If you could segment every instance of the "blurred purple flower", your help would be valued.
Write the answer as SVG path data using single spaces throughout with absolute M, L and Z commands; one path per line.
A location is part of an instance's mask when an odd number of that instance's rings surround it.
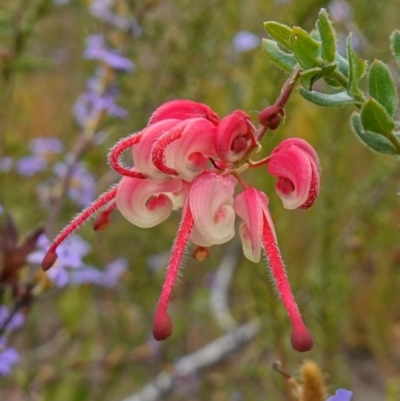
M 73 166 L 71 174 L 70 179 L 68 190 L 68 196 L 81 207 L 85 207 L 89 205 L 94 200 L 96 188 L 96 184 L 94 175 L 87 171 L 85 167 L 82 163 L 78 163 Z M 63 162 L 59 162 L 54 165 L 54 171 L 60 178 L 64 178 L 68 172 L 68 165 Z
M 62 288 L 69 284 L 74 285 L 93 284 L 110 288 L 116 286 L 121 276 L 128 269 L 128 263 L 126 259 L 122 258 L 117 259 L 107 265 L 104 270 L 101 270 L 85 264 L 82 259 L 89 253 L 90 249 L 89 244 L 76 234 L 73 234 L 64 241 L 57 249 L 58 259 L 52 268 L 46 272 L 47 276 L 57 287 Z M 51 243 L 45 235 L 42 235 L 37 242 L 38 249 L 29 255 L 27 259 L 29 263 L 37 264 L 41 263 Z
M 252 33 L 248 31 L 239 31 L 234 37 L 232 43 L 234 49 L 238 52 L 243 52 L 252 50 L 256 48 L 260 45 L 261 41 L 259 37 L 253 33 Z
M 20 359 L 18 352 L 12 347 L 7 346 L 5 339 L 0 339 L 0 376 L 6 376 L 10 375 L 14 365 L 18 363 Z
M 36 138 L 29 141 L 29 146 L 33 155 L 23 157 L 17 161 L 17 165 L 16 167 L 19 174 L 29 177 L 37 173 L 46 169 L 48 165 L 48 161 L 47 158 L 49 154 L 54 153 L 59 153 L 63 151 L 63 145 L 61 141 L 57 138 L 53 137 L 44 137 L 40 138 Z
M 106 266 L 106 268 L 102 271 L 96 268 L 89 266 L 84 267 L 80 269 L 76 270 L 70 272 L 70 283 L 75 285 L 86 284 L 93 284 L 97 285 L 111 288 L 116 286 L 119 280 L 123 273 L 127 270 L 128 264 L 127 259 L 121 258 L 117 259 Z
M 347 1 L 343 0 L 332 0 L 328 5 L 328 10 L 330 15 L 334 21 L 339 22 L 344 22 L 352 19 L 352 9 L 350 5 Z
M 84 53 L 85 58 L 90 59 L 95 59 L 101 61 L 116 70 L 131 72 L 134 68 L 134 64 L 128 59 L 123 56 L 115 50 L 109 48 L 105 45 L 104 41 L 104 37 L 100 35 L 92 35 L 87 38 L 86 45 L 86 49 Z
M 115 88 L 101 95 L 93 91 L 88 90 L 79 96 L 73 107 L 73 113 L 79 125 L 83 127 L 88 120 L 90 120 L 102 112 L 107 112 L 108 115 L 124 119 L 128 117 L 128 112 L 123 108 L 117 105 L 115 101 L 118 94 Z
M 162 253 L 150 255 L 147 259 L 147 266 L 150 270 L 154 272 L 166 267 L 168 264 L 169 256 L 169 252 L 167 251 Z
M 335 395 L 328 398 L 327 401 L 350 401 L 353 393 L 350 391 L 343 389 L 338 389 Z
M 47 161 L 43 156 L 39 155 L 32 155 L 23 157 L 17 161 L 16 170 L 17 168 L 18 173 L 26 177 L 30 177 L 37 173 L 46 169 L 47 165 Z
M 89 9 L 92 15 L 101 20 L 105 22 L 111 26 L 118 29 L 131 32 L 135 36 L 139 36 L 142 31 L 140 27 L 135 19 L 131 17 L 130 18 L 117 15 L 112 12 L 111 8 L 115 1 L 113 0 L 92 0 Z
M 63 143 L 59 139 L 55 137 L 42 137 L 40 138 L 35 138 L 30 141 L 29 145 L 31 150 L 33 154 L 45 156 L 47 153 L 61 153 L 64 149 Z
M 25 316 L 21 313 L 17 312 L 12 316 L 11 320 L 7 323 L 7 328 L 6 326 L 7 331 L 11 331 L 20 329 L 24 324 L 25 322 Z M 2 327 L 9 318 L 10 315 L 7 306 L 3 305 L 0 305 L 0 328 Z
M 47 275 L 51 281 L 53 281 L 56 286 L 61 288 L 67 285 L 70 280 L 67 268 L 73 269 L 86 268 L 86 264 L 81 259 L 89 253 L 90 249 L 89 244 L 76 234 L 73 234 L 64 241 L 58 248 L 58 258 L 53 268 L 46 272 Z M 37 245 L 38 249 L 30 254 L 27 258 L 27 261 L 31 263 L 40 265 L 51 243 L 49 239 L 43 234 L 38 240 Z
M 11 157 L 0 157 L 0 172 L 8 172 L 12 169 L 14 161 L 13 160 Z

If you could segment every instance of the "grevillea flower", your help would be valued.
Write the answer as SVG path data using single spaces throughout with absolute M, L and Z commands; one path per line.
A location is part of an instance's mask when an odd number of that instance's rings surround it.
M 93 227 L 97 230 L 105 228 L 110 222 L 110 214 L 117 208 L 128 221 L 139 227 L 153 227 L 168 218 L 173 211 L 181 210 L 182 217 L 169 259 L 166 276 L 156 310 L 153 326 L 153 335 L 159 341 L 171 336 L 173 326 L 168 310 L 172 292 L 189 243 L 196 244 L 204 255 L 208 252 L 207 247 L 225 243 L 235 236 L 235 219 L 237 214 L 242 221 L 239 231 L 245 257 L 256 263 L 260 261 L 261 253 L 265 254 L 277 291 L 286 309 L 292 325 L 291 343 L 294 349 L 304 352 L 312 348 L 313 340 L 303 321 L 294 299 L 279 249 L 275 230 L 268 208 L 268 197 L 256 188 L 248 188 L 239 174 L 246 169 L 267 165 L 267 171 L 277 179 L 276 189 L 286 209 L 306 209 L 314 203 L 318 194 L 320 174 L 318 157 L 311 145 L 299 138 L 291 138 L 284 141 L 265 159 L 255 162 L 250 160 L 251 154 L 261 146 L 258 142 L 260 135 L 245 112 L 237 110 L 222 119 L 207 105 L 189 100 L 177 100 L 167 102 L 155 111 L 144 129 L 121 140 L 111 149 L 108 159 L 112 168 L 123 176 L 119 183 L 106 192 L 77 216 L 54 240 L 43 259 L 42 266 L 47 271 L 57 260 L 57 248 L 78 228 L 92 216 L 98 214 Z M 122 154 L 127 150 L 131 151 L 134 167 L 123 164 Z M 245 189 L 235 197 L 235 190 L 239 182 Z

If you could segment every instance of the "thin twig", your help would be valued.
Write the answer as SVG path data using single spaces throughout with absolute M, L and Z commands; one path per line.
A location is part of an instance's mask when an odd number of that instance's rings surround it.
M 215 340 L 201 348 L 197 351 L 181 358 L 174 364 L 174 368 L 172 372 L 162 372 L 152 381 L 143 387 L 140 391 L 125 398 L 121 401 L 156 401 L 168 394 L 172 389 L 176 379 L 190 375 L 198 371 L 203 368 L 217 364 L 233 352 L 239 349 L 251 341 L 257 335 L 260 330 L 260 324 L 258 320 L 253 320 L 234 331 Z
M 233 317 L 229 308 L 228 295 L 229 289 L 233 276 L 234 271 L 238 264 L 241 258 L 240 245 L 237 240 L 233 240 L 228 248 L 226 254 L 218 267 L 213 284 L 210 299 L 210 308 L 221 328 L 227 331 L 237 328 L 237 323 Z

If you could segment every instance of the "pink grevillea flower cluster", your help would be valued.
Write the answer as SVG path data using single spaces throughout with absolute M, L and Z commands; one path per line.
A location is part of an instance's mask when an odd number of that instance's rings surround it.
M 259 141 L 268 127 L 266 115 L 275 129 L 284 110 L 268 110 L 260 115 L 261 127 L 256 130 L 247 114 L 238 109 L 222 119 L 206 105 L 188 100 L 174 100 L 164 104 L 155 111 L 144 129 L 121 140 L 109 152 L 109 162 L 112 168 L 123 176 L 119 183 L 101 196 L 80 214 L 57 236 L 47 252 L 42 264 L 45 270 L 49 269 L 57 258 L 56 249 L 69 235 L 95 213 L 100 211 L 93 226 L 98 229 L 108 226 L 110 213 L 117 207 L 125 218 L 135 225 L 143 228 L 152 227 L 167 219 L 174 210 L 182 210 L 182 218 L 172 250 L 165 280 L 154 318 L 153 333 L 157 340 L 167 339 L 172 333 L 172 322 L 167 312 L 173 288 L 187 248 L 190 242 L 202 249 L 229 241 L 235 234 L 235 219 L 237 214 L 242 221 L 239 230 L 245 256 L 253 262 L 259 262 L 263 250 L 267 258 L 276 287 L 286 309 L 292 324 L 291 344 L 295 350 L 304 351 L 311 349 L 313 340 L 301 317 L 292 293 L 280 253 L 273 223 L 269 212 L 267 195 L 255 188 L 248 187 L 239 174 L 247 169 L 266 166 L 268 173 L 277 178 L 276 189 L 286 209 L 307 209 L 313 204 L 318 194 L 320 174 L 318 158 L 313 148 L 305 140 L 294 138 L 285 140 L 265 159 L 253 163 L 249 157 L 259 149 Z M 126 150 L 130 150 L 135 167 L 125 166 L 121 157 Z M 244 190 L 235 196 L 238 182 Z

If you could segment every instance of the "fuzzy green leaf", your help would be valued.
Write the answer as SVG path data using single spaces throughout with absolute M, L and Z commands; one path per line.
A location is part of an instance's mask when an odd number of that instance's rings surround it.
M 400 31 L 396 29 L 391 35 L 390 38 L 390 48 L 393 55 L 396 59 L 399 64 L 400 64 Z
M 293 52 L 296 58 L 301 66 L 306 69 L 312 68 L 317 66 L 318 59 L 320 46 L 320 43 L 312 38 L 307 32 L 302 29 L 298 27 L 294 26 L 291 33 L 291 41 Z
M 297 62 L 294 56 L 285 52 L 281 50 L 276 42 L 272 40 L 266 39 L 262 39 L 262 47 L 269 57 L 277 66 L 281 68 L 285 71 L 291 73 L 295 66 L 296 66 Z
M 321 41 L 321 54 L 323 59 L 328 62 L 332 62 L 335 61 L 336 51 L 336 41 L 335 32 L 326 10 L 321 8 L 317 22 L 317 27 L 320 35 Z
M 364 130 L 362 125 L 360 113 L 354 111 L 350 118 L 350 121 L 352 129 L 359 139 L 370 148 L 378 152 L 386 154 L 397 154 L 396 148 L 394 146 L 385 136 L 376 133 L 365 131 Z
M 318 80 L 323 77 L 329 76 L 337 67 L 337 63 L 330 63 L 321 68 L 320 67 L 316 67 L 311 69 L 303 70 L 300 74 L 302 84 L 306 89 L 311 90 L 312 87 L 314 83 Z
M 305 89 L 301 87 L 299 89 L 300 93 L 303 97 L 311 102 L 320 106 L 327 107 L 332 107 L 355 103 L 357 101 L 350 96 L 345 91 L 332 94 L 324 94 L 319 92 L 311 91 Z
M 370 97 L 363 105 L 361 111 L 361 118 L 362 124 L 365 130 L 387 136 L 392 132 L 395 127 L 395 123 L 391 118 L 384 107 L 377 102 L 374 98 Z
M 347 56 L 349 63 L 349 74 L 348 93 L 352 96 L 356 96 L 362 93 L 358 86 L 360 80 L 363 76 L 365 72 L 366 68 L 366 61 L 360 58 L 352 48 L 352 34 L 350 34 L 348 38 L 347 45 Z
M 302 85 L 309 90 L 311 90 L 313 83 L 318 79 L 318 75 L 322 70 L 321 68 L 317 67 L 307 70 L 303 70 L 300 74 Z
M 268 21 L 263 24 L 265 29 L 273 39 L 274 39 L 281 45 L 287 49 L 291 51 L 292 50 L 291 39 L 291 28 L 285 25 L 278 23 L 274 21 Z
M 339 54 L 337 52 L 336 57 L 336 61 L 338 65 L 338 69 L 340 73 L 346 77 L 350 76 L 349 75 L 349 64 L 348 60 Z
M 387 65 L 381 61 L 375 59 L 370 68 L 369 73 L 369 95 L 378 101 L 386 110 L 392 118 L 397 108 L 398 101 L 397 92 L 396 86 L 389 69 Z

